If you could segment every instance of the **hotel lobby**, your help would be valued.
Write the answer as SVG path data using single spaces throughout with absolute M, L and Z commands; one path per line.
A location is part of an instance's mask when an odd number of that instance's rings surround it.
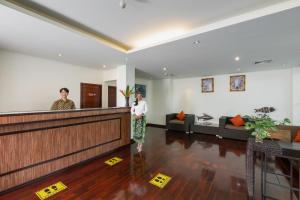
M 223 200 L 264 199 L 293 200 L 300 199 L 300 12 L 300 0 L 229 0 L 225 1 L 207 0 L 44 0 L 0 0 L 0 200 L 103 200 L 131 200 L 135 199 L 172 200 Z

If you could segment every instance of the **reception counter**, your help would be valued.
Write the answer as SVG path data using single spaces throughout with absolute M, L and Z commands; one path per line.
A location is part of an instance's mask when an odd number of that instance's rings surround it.
M 109 108 L 107 109 L 89 109 L 65 111 L 10 113 L 0 114 L 0 193 L 16 187 L 28 182 L 88 160 L 112 151 L 130 143 L 130 112 L 129 108 Z

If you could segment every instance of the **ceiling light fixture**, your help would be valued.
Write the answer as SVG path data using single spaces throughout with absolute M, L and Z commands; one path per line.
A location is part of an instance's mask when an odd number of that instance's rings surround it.
M 120 4 L 119 4 L 122 9 L 125 9 L 127 5 L 126 1 L 124 0 L 120 0 Z
M 240 60 L 240 57 L 235 57 L 235 60 L 238 61 Z
M 163 71 L 166 71 L 168 69 L 165 67 L 163 67 Z
M 105 69 L 107 66 L 105 65 L 101 66 Z
M 200 44 L 200 42 L 201 41 L 197 40 L 193 42 L 195 45 Z
M 57 55 L 60 57 L 62 57 L 62 54 L 60 53 Z

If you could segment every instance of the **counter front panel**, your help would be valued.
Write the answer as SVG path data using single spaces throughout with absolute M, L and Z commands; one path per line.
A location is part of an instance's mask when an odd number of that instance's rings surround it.
M 56 112 L 34 113 L 19 115 L 8 115 L 0 117 L 0 152 L 1 156 L 0 171 L 0 192 L 4 191 L 62 169 L 95 157 L 130 143 L 130 114 L 128 108 L 115 108 L 111 109 L 85 110 L 70 112 Z

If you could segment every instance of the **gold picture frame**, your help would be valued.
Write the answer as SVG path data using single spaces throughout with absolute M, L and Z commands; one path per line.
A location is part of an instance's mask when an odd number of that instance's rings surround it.
M 202 93 L 210 93 L 214 92 L 214 78 L 203 78 L 202 80 L 201 78 L 201 83 Z
M 230 76 L 230 91 L 233 92 L 241 92 L 246 90 L 246 75 L 233 75 L 235 76 Z

